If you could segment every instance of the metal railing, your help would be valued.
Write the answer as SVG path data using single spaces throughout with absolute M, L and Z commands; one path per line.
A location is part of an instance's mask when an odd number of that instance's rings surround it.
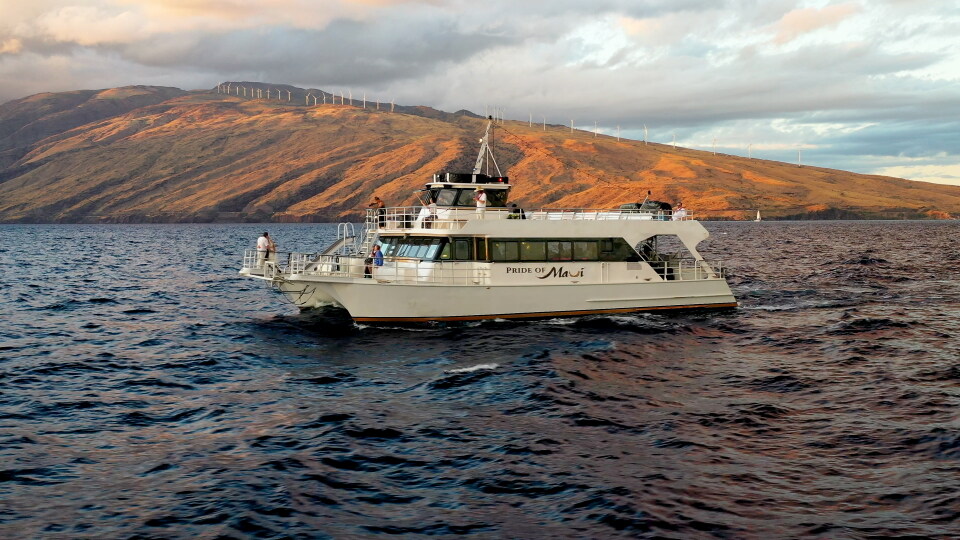
M 666 280 L 689 281 L 694 281 L 714 279 L 722 279 L 726 277 L 726 272 L 721 261 L 708 261 L 686 258 L 668 261 L 645 261 L 662 277 Z
M 288 252 L 270 252 L 268 257 L 264 252 L 253 249 L 247 249 L 244 253 L 242 267 L 248 274 L 270 278 L 278 277 L 289 272 L 293 256 L 309 256 L 311 255 Z
M 432 209 L 428 207 L 415 206 L 411 207 L 393 207 L 367 210 L 366 221 L 369 227 L 385 229 L 461 229 L 466 222 L 473 220 L 586 220 L 595 221 L 599 220 L 662 221 L 685 221 L 694 220 L 693 216 L 688 213 L 674 215 L 669 211 L 651 211 L 608 209 L 549 209 L 523 210 L 498 207 L 481 210 L 470 207 L 444 208 Z

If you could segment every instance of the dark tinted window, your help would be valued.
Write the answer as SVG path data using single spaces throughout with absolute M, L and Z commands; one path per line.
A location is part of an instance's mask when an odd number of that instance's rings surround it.
M 475 204 L 474 196 L 475 190 L 471 189 L 461 189 L 457 199 L 456 206 L 474 206 Z
M 573 241 L 573 256 L 575 260 L 582 261 L 594 261 L 598 260 L 599 256 L 598 244 L 597 241 Z
M 453 240 L 453 258 L 457 260 L 471 260 L 472 258 L 471 248 L 472 240 L 468 238 L 459 238 Z
M 507 190 L 488 190 L 487 193 L 488 198 L 487 207 L 505 207 L 507 200 Z
M 528 241 L 520 241 L 520 261 L 542 261 L 546 260 L 546 243 L 543 241 L 532 240 Z
M 492 261 L 502 262 L 572 261 L 640 261 L 636 251 L 621 238 L 605 238 L 603 239 L 577 240 L 570 239 L 544 240 L 534 239 L 518 241 L 510 240 L 489 240 Z
M 547 260 L 552 261 L 568 261 L 573 260 L 573 241 L 547 241 Z
M 519 242 L 513 241 L 490 241 L 491 260 L 495 261 L 506 262 L 519 260 Z

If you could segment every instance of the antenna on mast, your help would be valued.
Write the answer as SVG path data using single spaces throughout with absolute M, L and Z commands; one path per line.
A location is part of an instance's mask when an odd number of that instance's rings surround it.
M 489 172 L 489 161 L 492 161 L 497 172 L 498 176 L 503 176 L 497 164 L 491 147 L 489 141 L 493 134 L 493 116 L 488 116 L 488 124 L 484 136 L 480 139 L 481 147 L 473 170 L 473 174 L 479 174 L 481 171 L 485 162 Z

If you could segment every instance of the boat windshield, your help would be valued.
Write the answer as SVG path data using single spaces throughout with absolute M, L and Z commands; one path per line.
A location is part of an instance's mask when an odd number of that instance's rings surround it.
M 385 257 L 417 258 L 424 260 L 431 260 L 435 258 L 444 240 L 443 238 L 411 237 L 407 238 L 399 237 L 381 237 L 381 249 Z
M 474 196 L 475 188 L 431 188 L 430 191 L 431 200 L 434 200 L 438 206 L 457 207 L 470 207 L 475 206 Z M 488 207 L 505 207 L 507 200 L 507 189 L 490 189 L 486 191 Z

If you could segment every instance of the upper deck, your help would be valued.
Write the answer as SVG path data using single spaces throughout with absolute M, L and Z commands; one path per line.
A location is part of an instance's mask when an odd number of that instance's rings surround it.
M 602 209 L 556 209 L 544 208 L 533 210 L 502 207 L 480 209 L 465 207 L 446 207 L 414 206 L 412 207 L 390 207 L 379 210 L 369 209 L 366 216 L 367 224 L 382 233 L 403 232 L 433 232 L 459 230 L 472 223 L 495 222 L 507 220 L 524 220 L 541 222 L 576 221 L 637 221 L 660 222 L 695 221 L 694 217 L 685 213 L 681 215 L 666 211 L 653 212 L 632 210 Z

